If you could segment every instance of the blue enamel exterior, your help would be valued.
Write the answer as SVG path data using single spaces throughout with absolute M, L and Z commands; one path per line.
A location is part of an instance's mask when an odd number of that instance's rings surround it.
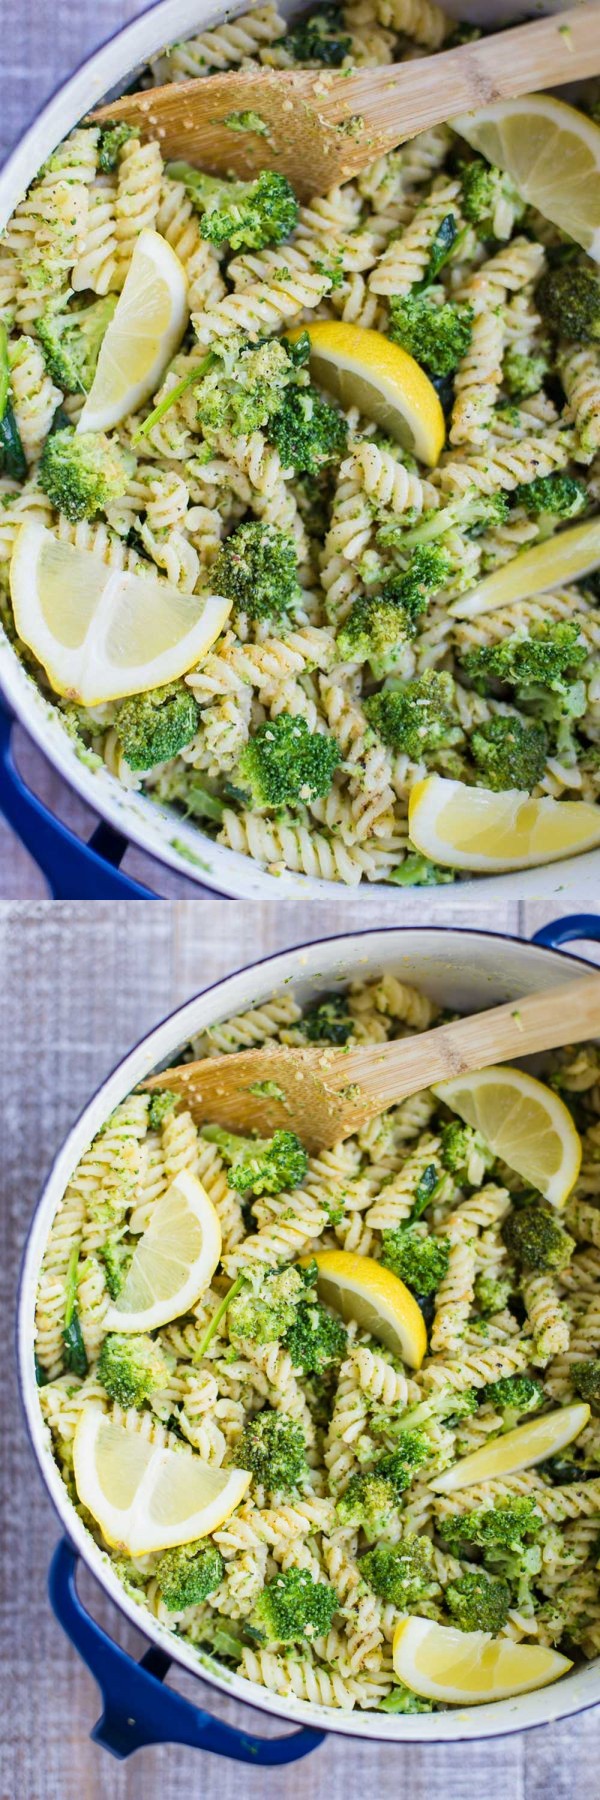
M 143 1747 L 164 1742 L 184 1744 L 251 1765 L 269 1767 L 283 1765 L 304 1757 L 322 1742 L 326 1734 L 306 1726 L 283 1737 L 263 1739 L 219 1721 L 163 1685 L 170 1666 L 170 1658 L 157 1647 L 151 1647 L 138 1663 L 116 1644 L 92 1618 L 83 1605 L 76 1588 L 77 1553 L 65 1538 L 59 1543 L 52 1560 L 49 1577 L 50 1600 L 57 1619 L 97 1682 L 103 1698 L 103 1711 L 90 1737 L 121 1761 Z
M 123 873 L 119 866 L 127 848 L 127 841 L 106 824 L 100 824 L 88 843 L 82 842 L 61 821 L 57 819 L 28 788 L 17 770 L 13 757 L 11 741 L 13 722 L 0 701 L 0 810 L 44 875 L 51 895 L 57 899 L 96 900 L 121 899 L 155 899 L 155 894 Z

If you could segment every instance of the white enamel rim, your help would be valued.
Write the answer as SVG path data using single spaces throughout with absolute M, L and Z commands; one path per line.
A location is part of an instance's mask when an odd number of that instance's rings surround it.
M 18 659 L 0 627 L 0 687 L 9 706 L 38 747 L 66 783 L 113 828 L 159 862 L 198 883 L 230 898 L 331 898 L 332 890 L 341 898 L 355 893 L 343 885 L 288 872 L 279 877 L 268 874 L 250 859 L 213 842 L 200 828 L 140 795 L 127 791 L 107 769 L 91 769 L 77 757 L 75 748 L 46 699 Z M 73 74 L 38 115 L 0 172 L 0 229 L 46 157 L 72 126 L 106 95 L 119 91 L 139 66 L 166 43 L 217 22 L 225 10 L 218 0 L 161 0 L 111 39 Z M 560 905 L 592 903 L 600 874 L 600 850 L 549 866 L 477 879 L 475 888 L 480 899 L 560 896 Z M 467 18 L 489 18 L 488 0 L 446 0 L 447 10 Z M 374 904 L 380 912 L 382 891 L 389 897 L 391 888 L 365 883 L 360 890 L 367 924 Z M 459 908 L 465 882 L 445 889 L 448 911 Z M 393 889 L 395 915 L 401 919 L 408 902 L 402 889 Z M 248 9 L 248 0 L 235 0 L 227 9 L 228 19 Z M 304 0 L 284 0 L 281 9 L 288 16 L 301 9 Z M 522 11 L 517 0 L 502 5 L 502 18 Z M 561 10 L 565 0 L 551 0 L 535 10 Z
M 20 1380 L 27 1423 L 42 1476 L 64 1528 L 79 1553 L 121 1612 L 176 1662 L 234 1698 L 293 1723 L 305 1723 L 348 1736 L 396 1742 L 453 1742 L 506 1735 L 573 1715 L 600 1702 L 600 1667 L 597 1663 L 575 1671 L 555 1686 L 510 1700 L 441 1714 L 407 1717 L 355 1712 L 348 1716 L 311 1703 L 278 1696 L 236 1674 L 220 1674 L 163 1629 L 151 1615 L 127 1595 L 75 1512 L 53 1460 L 39 1406 L 32 1355 L 35 1296 L 42 1254 L 54 1214 L 78 1159 L 116 1104 L 155 1067 L 164 1065 L 192 1034 L 291 986 L 301 1001 L 353 977 L 370 978 L 387 967 L 445 1003 L 469 1011 L 569 980 L 574 957 L 483 931 L 391 928 L 353 933 L 281 952 L 222 980 L 175 1011 L 136 1046 L 107 1077 L 71 1129 L 53 1163 L 33 1217 L 22 1269 L 17 1327 Z

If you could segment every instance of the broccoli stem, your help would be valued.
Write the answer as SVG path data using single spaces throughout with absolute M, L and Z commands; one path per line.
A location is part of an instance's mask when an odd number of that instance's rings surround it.
M 243 1284 L 244 1276 L 242 1272 L 235 1280 L 214 1314 L 197 1349 L 192 1358 L 193 1363 L 200 1363 L 216 1331 L 218 1326 L 233 1300 L 239 1292 Z
M 157 424 L 188 389 L 204 378 L 216 359 L 211 351 L 207 356 L 172 389 L 163 398 L 151 412 L 132 437 L 131 441 L 134 445 L 147 435 L 153 427 Z

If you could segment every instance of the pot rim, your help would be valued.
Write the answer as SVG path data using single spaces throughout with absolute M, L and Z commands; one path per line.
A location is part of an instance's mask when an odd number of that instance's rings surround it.
M 106 768 L 92 769 L 79 757 L 56 712 L 21 663 L 0 626 L 0 691 L 30 738 L 65 783 L 105 822 L 160 864 L 225 897 L 243 899 L 301 897 L 315 899 L 354 894 L 344 883 L 288 871 L 274 876 L 251 858 L 217 843 L 200 829 L 142 794 L 127 790 Z M 110 94 L 163 45 L 198 28 L 198 11 L 204 11 L 203 29 L 223 19 L 223 7 L 219 0 L 154 0 L 143 14 L 109 35 L 101 46 L 84 58 L 66 82 L 60 83 L 31 120 L 0 171 L 0 229 L 55 144 L 105 95 Z M 456 908 L 465 887 L 482 899 L 561 894 L 561 902 L 588 893 L 591 905 L 600 866 L 600 849 L 569 859 L 532 869 L 469 878 L 448 890 L 447 907 Z M 372 888 L 379 903 L 382 892 L 391 903 L 391 884 L 362 882 L 359 891 L 368 918 Z M 247 0 L 233 0 L 226 13 L 228 20 L 248 10 Z M 402 918 L 403 890 L 395 888 L 393 904 Z M 301 0 L 283 0 L 283 11 L 294 12 Z
M 509 933 L 466 928 L 382 926 L 328 936 L 273 952 L 219 979 L 174 1009 L 120 1058 L 81 1110 L 57 1150 L 40 1191 L 26 1239 L 20 1276 L 17 1321 L 17 1352 L 19 1387 L 27 1428 L 42 1478 L 57 1514 L 86 1565 L 126 1619 L 163 1648 L 175 1662 L 237 1700 L 291 1723 L 311 1723 L 344 1736 L 390 1742 L 451 1743 L 503 1736 L 557 1721 L 598 1704 L 597 1673 L 592 1664 L 568 1676 L 552 1690 L 551 1711 L 547 1711 L 549 1689 L 480 1707 L 415 1717 L 356 1711 L 348 1715 L 308 1702 L 275 1694 L 243 1677 L 211 1666 L 211 1659 L 183 1645 L 124 1590 L 104 1553 L 93 1543 L 70 1501 L 50 1449 L 31 1369 L 32 1344 L 29 1303 L 36 1287 L 48 1225 L 40 1249 L 36 1242 L 41 1215 L 56 1178 L 60 1175 L 58 1203 L 75 1164 L 68 1153 L 85 1120 L 102 1099 L 104 1118 L 119 1101 L 112 1088 L 122 1096 L 186 1039 L 186 1024 L 199 1002 L 224 990 L 245 976 L 273 966 L 273 989 L 277 989 L 280 964 L 282 981 L 291 989 L 302 973 L 301 957 L 338 947 L 341 954 L 356 939 L 383 939 L 393 935 L 399 944 L 409 936 L 446 943 L 449 935 L 499 946 L 507 944 L 561 963 L 590 967 L 587 958 L 530 943 Z M 522 1720 L 523 1701 L 529 1711 L 544 1715 Z M 129 1069 L 142 1058 L 143 1065 L 130 1080 Z M 323 978 L 335 979 L 335 970 L 323 971 Z M 172 1043 L 175 1021 L 179 1031 Z M 288 973 L 292 960 L 297 970 Z

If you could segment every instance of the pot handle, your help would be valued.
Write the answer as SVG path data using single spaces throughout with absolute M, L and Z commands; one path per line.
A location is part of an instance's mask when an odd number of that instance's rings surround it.
M 206 1713 L 163 1684 L 172 1661 L 163 1650 L 152 1645 L 138 1663 L 110 1638 L 83 1606 L 76 1587 L 77 1552 L 66 1538 L 55 1549 L 49 1572 L 49 1594 L 55 1616 L 101 1688 L 104 1709 L 90 1737 L 121 1761 L 142 1747 L 163 1742 L 184 1744 L 255 1766 L 276 1766 L 290 1763 L 308 1754 L 322 1742 L 326 1733 L 305 1726 L 281 1738 L 266 1739 L 243 1732 Z
M 534 944 L 553 949 L 571 941 L 588 939 L 593 942 L 600 942 L 600 914 L 572 914 L 560 919 L 551 921 L 534 934 L 532 940 Z
M 88 843 L 83 843 L 60 820 L 56 819 L 24 782 L 16 767 L 12 752 L 12 721 L 0 700 L 0 810 L 44 875 L 52 896 L 59 899 L 155 899 L 153 892 L 125 875 L 118 866 L 127 848 L 127 840 L 106 824 L 99 824 Z

